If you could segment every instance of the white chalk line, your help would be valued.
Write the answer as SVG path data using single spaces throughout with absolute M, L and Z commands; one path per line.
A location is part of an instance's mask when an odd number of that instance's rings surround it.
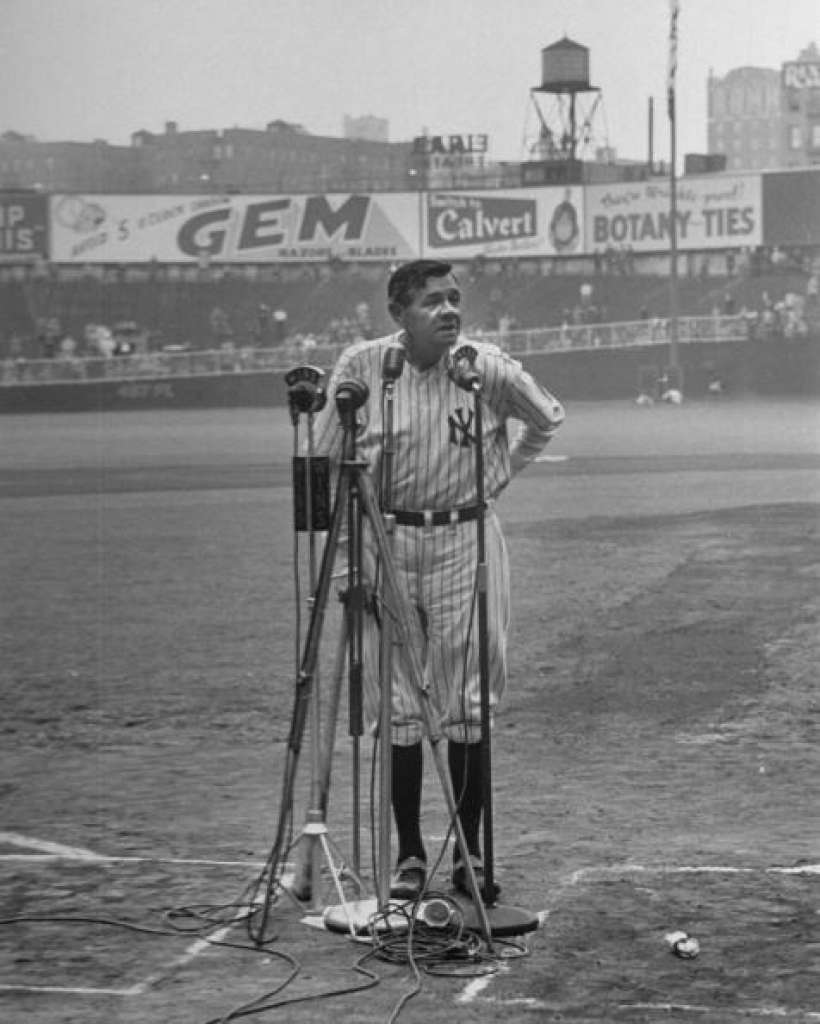
M 758 873 L 784 875 L 820 875 L 820 863 L 788 866 L 750 867 L 727 865 L 684 865 L 680 866 L 668 865 L 653 866 L 626 862 L 620 865 L 579 869 L 570 876 L 570 885 L 598 878 L 612 877 L 616 878 L 627 874 L 638 873 L 668 875 L 681 874 L 708 874 L 745 875 Z
M 34 854 L 10 853 L 0 855 L 0 862 L 36 863 L 53 863 L 57 861 L 68 860 L 80 861 L 84 863 L 111 864 L 145 863 L 163 865 L 228 867 L 253 868 L 261 869 L 265 865 L 265 861 L 248 861 L 187 858 L 165 858 L 149 856 L 120 856 L 96 855 L 92 857 L 74 857 L 63 854 Z
M 230 922 L 204 937 L 199 938 L 190 944 L 182 954 L 171 961 L 161 969 L 149 975 L 134 986 L 128 995 L 137 995 L 142 994 L 163 978 L 190 963 L 211 946 L 224 940 L 236 923 L 246 918 L 246 912 L 243 908 Z
M 21 984 L 8 984 L 0 983 L 0 991 L 30 993 L 81 995 L 86 996 L 102 995 L 123 997 L 132 996 L 140 994 L 137 986 L 124 989 L 107 988 L 56 986 L 32 986 Z
M 265 861 L 235 860 L 223 860 L 203 858 L 165 858 L 150 856 L 105 855 L 87 848 L 64 845 L 13 832 L 0 831 L 0 843 L 40 851 L 36 853 L 14 853 L 0 854 L 0 861 L 41 862 L 52 862 L 56 860 L 75 860 L 85 862 L 112 863 L 146 863 L 199 866 L 262 868 Z
M 0 831 L 0 843 L 41 851 L 35 854 L 0 854 L 0 860 L 32 863 L 65 860 L 86 863 L 147 863 L 189 866 L 263 867 L 266 862 L 258 862 L 193 858 L 164 858 L 140 856 L 110 856 L 101 854 L 86 848 L 64 845 L 12 832 Z M 211 946 L 221 942 L 238 921 L 245 919 L 247 911 L 243 908 L 230 922 L 206 936 L 198 938 L 188 946 L 180 956 L 135 984 L 126 988 L 113 988 L 86 986 L 31 985 L 0 983 L 0 991 L 12 991 L 49 994 L 100 995 L 131 997 L 143 994 L 153 985 L 167 975 L 191 962 Z M 292 865 L 286 864 L 280 883 L 283 887 L 293 883 Z
M 721 1016 L 730 1013 L 745 1017 L 759 1017 L 796 1018 L 800 1017 L 811 1020 L 820 1019 L 820 1011 L 811 1011 L 781 1007 L 752 1007 L 748 1008 L 738 1007 L 734 1008 L 721 1006 L 720 1011 Z M 715 1006 L 680 1003 L 640 1003 L 618 1004 L 617 1010 L 680 1012 L 687 1012 L 703 1014 L 715 1014 Z
M 32 850 L 36 850 L 43 854 L 75 860 L 96 860 L 100 857 L 92 851 L 85 848 L 64 845 L 39 839 L 13 832 L 0 831 L 0 842 L 13 846 L 17 846 Z

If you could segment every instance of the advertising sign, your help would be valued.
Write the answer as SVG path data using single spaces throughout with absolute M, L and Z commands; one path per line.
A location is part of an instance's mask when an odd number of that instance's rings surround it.
M 47 200 L 45 196 L 29 193 L 0 192 L 0 262 L 25 262 L 48 258 L 48 219 Z
M 580 188 L 543 188 L 535 189 L 431 192 L 427 195 L 425 255 L 447 259 L 463 259 L 473 257 L 574 255 L 581 254 L 583 241 L 582 192 Z
M 784 87 L 799 90 L 820 89 L 820 62 L 814 61 L 796 61 L 785 63 L 782 67 L 782 79 Z
M 208 195 L 58 195 L 51 197 L 52 259 L 59 263 L 137 263 L 141 262 L 182 263 L 206 260 L 218 263 L 255 263 L 287 261 L 407 259 L 419 254 L 419 196 L 415 193 L 389 193 L 385 194 L 249 195 L 212 196 Z
M 676 239 L 679 250 L 739 248 L 761 244 L 762 234 L 761 176 L 757 174 L 741 175 L 721 175 L 698 178 L 683 177 L 676 182 Z M 670 186 L 667 180 L 652 180 L 638 183 L 591 186 L 586 188 L 586 250 L 591 253 L 609 248 L 631 248 L 634 252 L 668 250 L 670 242 Z

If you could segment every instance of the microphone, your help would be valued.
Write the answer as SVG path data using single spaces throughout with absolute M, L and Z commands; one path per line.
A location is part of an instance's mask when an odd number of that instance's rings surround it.
M 406 351 L 403 345 L 394 344 L 389 346 L 385 352 L 382 368 L 382 378 L 385 383 L 394 382 L 400 377 L 403 371 L 406 354 Z
M 335 401 L 339 412 L 349 414 L 361 407 L 367 400 L 369 396 L 369 389 L 365 382 L 356 378 L 351 378 L 340 382 L 335 391 Z
M 463 344 L 451 354 L 448 369 L 448 373 L 452 381 L 460 388 L 469 392 L 475 392 L 481 389 L 481 377 L 474 365 L 478 353 L 476 348 L 469 344 Z
M 287 386 L 289 406 L 294 424 L 300 413 L 312 414 L 321 410 L 324 406 L 326 399 L 326 394 L 321 382 L 324 375 L 324 371 L 314 366 L 304 365 L 293 368 L 285 374 L 285 382 Z

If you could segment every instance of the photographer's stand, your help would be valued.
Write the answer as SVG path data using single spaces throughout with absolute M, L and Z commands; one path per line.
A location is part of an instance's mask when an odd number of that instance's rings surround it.
M 334 736 L 329 730 L 322 750 L 320 695 L 318 687 L 311 686 L 298 701 L 301 716 L 307 705 L 310 720 L 311 744 L 310 802 L 305 825 L 297 839 L 288 844 L 292 820 L 294 783 L 304 727 L 303 721 L 297 737 L 292 723 L 275 841 L 251 902 L 254 910 L 258 909 L 256 894 L 264 885 L 261 924 L 249 917 L 248 932 L 257 944 L 265 941 L 268 916 L 275 890 L 281 890 L 301 903 L 313 899 L 316 910 L 320 890 L 319 879 L 323 858 L 339 897 L 345 899 L 343 882 L 351 878 L 359 890 L 362 884 L 357 873 L 346 865 L 343 856 L 329 836 L 326 819 Z M 324 372 L 313 366 L 300 366 L 286 374 L 289 408 L 295 431 L 293 467 L 294 523 L 296 533 L 309 531 L 309 553 L 310 607 L 314 606 L 316 583 L 315 532 L 328 530 L 330 497 L 327 459 L 314 457 L 313 418 L 325 405 L 326 395 L 321 383 Z M 346 636 L 343 631 L 340 635 L 330 694 L 328 720 L 335 723 L 341 693 Z M 301 414 L 307 415 L 308 430 L 307 457 L 299 456 L 298 422 Z M 296 849 L 296 861 L 292 877 L 285 881 L 285 857 Z
M 281 852 L 285 850 L 298 759 L 311 705 L 322 630 L 343 520 L 347 514 L 349 546 L 346 626 L 350 659 L 349 671 L 351 730 L 356 748 L 361 731 L 361 615 L 364 609 L 364 594 L 361 566 L 361 517 L 367 516 L 374 538 L 386 598 L 382 606 L 383 619 L 393 616 L 392 627 L 406 651 L 415 685 L 423 728 L 429 742 L 458 845 L 467 869 L 469 887 L 474 899 L 478 927 L 491 947 L 491 933 L 460 823 L 445 761 L 440 748 L 441 731 L 433 719 L 421 659 L 423 636 L 406 587 L 396 571 L 387 534 L 367 464 L 355 458 L 356 412 L 368 398 L 368 389 L 362 381 L 350 380 L 340 382 L 334 398 L 343 428 L 342 454 L 338 482 L 295 690 L 277 835 L 269 865 L 268 897 L 278 879 L 274 868 L 281 865 Z M 328 789 L 320 797 L 316 821 L 307 823 L 311 839 L 320 836 L 327 838 L 324 809 L 327 805 Z M 326 746 L 322 782 L 329 782 L 329 766 L 334 722 L 327 721 L 325 733 Z M 353 935 L 361 929 L 355 914 L 343 898 L 342 912 Z M 358 781 L 354 782 L 354 831 L 359 832 Z M 362 884 L 358 876 L 358 859 L 354 856 L 353 880 L 359 892 Z M 389 800 L 381 802 L 380 819 L 390 814 Z M 343 869 L 331 868 L 340 892 Z M 379 909 L 384 911 L 388 894 L 380 893 Z M 320 845 L 326 856 L 332 851 L 329 841 Z M 268 911 L 268 899 L 263 910 L 262 935 Z M 381 850 L 382 861 L 387 853 Z

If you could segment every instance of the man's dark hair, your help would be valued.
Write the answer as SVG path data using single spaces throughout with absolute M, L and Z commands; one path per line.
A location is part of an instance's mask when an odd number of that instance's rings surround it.
M 452 264 L 444 261 L 427 259 L 419 259 L 403 264 L 395 270 L 388 281 L 388 302 L 403 308 L 410 304 L 415 293 L 424 288 L 429 278 L 434 277 L 442 277 L 452 273 Z

